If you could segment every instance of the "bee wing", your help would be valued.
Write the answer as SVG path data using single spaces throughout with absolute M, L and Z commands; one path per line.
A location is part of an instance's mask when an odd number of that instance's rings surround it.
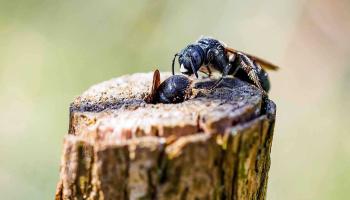
M 160 84 L 160 74 L 158 69 L 157 69 L 154 71 L 152 84 L 150 93 L 147 95 L 146 96 L 144 100 L 147 102 L 153 102 L 158 88 Z
M 153 80 L 152 84 L 151 93 L 152 97 L 156 92 L 156 91 L 160 84 L 160 73 L 158 69 L 157 68 L 154 72 L 153 76 Z
M 270 70 L 278 70 L 279 68 L 279 67 L 275 65 L 270 62 L 263 59 L 250 54 L 248 54 L 244 52 L 239 51 L 229 47 L 225 47 L 226 51 L 232 53 L 237 53 L 239 52 L 244 54 L 251 58 L 252 60 L 260 64 L 263 69 Z

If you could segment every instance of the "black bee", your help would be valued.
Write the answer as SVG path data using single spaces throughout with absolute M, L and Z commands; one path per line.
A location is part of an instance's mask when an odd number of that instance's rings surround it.
M 191 93 L 191 82 L 186 76 L 180 75 L 174 75 L 168 78 L 161 83 L 160 82 L 160 74 L 158 70 L 155 70 L 154 74 L 153 75 L 153 81 L 150 94 L 146 97 L 146 102 L 151 103 L 166 103 L 164 104 L 173 103 L 179 103 L 184 101 Z
M 180 72 L 187 75 L 191 75 L 194 74 L 198 79 L 198 71 L 205 73 L 210 77 L 213 70 L 219 71 L 222 75 L 220 79 L 215 84 L 213 88 L 217 87 L 222 81 L 225 76 L 232 75 L 255 85 L 264 92 L 268 92 L 270 88 L 270 84 L 268 75 L 264 69 L 277 70 L 277 66 L 265 60 L 228 47 L 222 42 L 213 38 L 207 37 L 202 37 L 194 43 L 189 45 L 178 53 L 176 53 L 172 62 L 172 73 L 175 74 L 174 67 L 176 57 L 178 57 L 178 61 L 180 65 Z

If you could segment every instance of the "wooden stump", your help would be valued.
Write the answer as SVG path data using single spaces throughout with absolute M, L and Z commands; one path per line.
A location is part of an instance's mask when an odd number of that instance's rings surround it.
M 275 117 L 275 104 L 269 100 L 255 87 L 238 79 L 228 78 L 214 91 L 207 90 L 215 80 L 195 80 L 190 100 L 176 104 L 150 104 L 145 101 L 152 85 L 152 73 L 147 73 L 120 77 L 93 86 L 74 100 L 70 108 L 70 119 L 69 134 L 65 137 L 60 170 L 60 178 L 56 193 L 56 199 L 204 199 L 265 199 L 266 188 L 270 163 L 270 155 Z M 168 78 L 170 74 L 162 74 L 162 79 Z

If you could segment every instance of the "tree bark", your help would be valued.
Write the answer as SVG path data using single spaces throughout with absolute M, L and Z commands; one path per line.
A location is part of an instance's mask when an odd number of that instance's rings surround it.
M 145 100 L 150 91 L 152 80 L 152 73 L 146 73 L 120 77 L 95 85 L 74 100 L 70 107 L 70 121 L 69 132 L 64 141 L 59 180 L 56 193 L 56 199 L 177 199 L 265 199 L 267 183 L 276 106 L 264 94 L 255 87 L 238 79 L 226 78 L 220 86 L 214 90 L 207 89 L 216 81 L 207 79 L 194 81 L 190 99 L 178 104 L 149 104 Z M 162 74 L 165 79 L 170 74 Z

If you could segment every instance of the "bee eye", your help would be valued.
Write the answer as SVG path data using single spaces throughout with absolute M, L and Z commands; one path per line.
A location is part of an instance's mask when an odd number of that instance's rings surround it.
M 191 67 L 191 63 L 187 60 L 184 61 L 184 66 L 188 71 L 192 71 Z
M 198 51 L 193 51 L 192 54 L 192 58 L 195 65 L 200 65 L 202 60 L 201 56 Z
M 179 59 L 180 68 L 180 72 L 184 74 L 190 74 L 192 70 L 191 71 L 191 66 L 189 61 L 182 56 L 180 56 Z

